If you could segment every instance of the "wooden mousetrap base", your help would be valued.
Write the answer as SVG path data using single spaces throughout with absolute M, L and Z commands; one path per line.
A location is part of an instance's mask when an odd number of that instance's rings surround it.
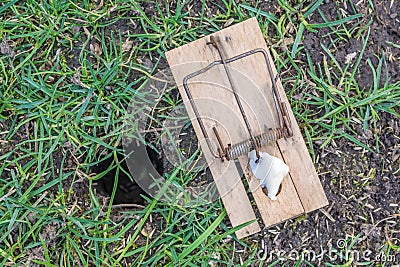
M 270 200 L 261 189 L 259 180 L 254 177 L 248 166 L 248 159 L 247 154 L 238 158 L 238 162 L 243 170 L 256 205 L 266 228 L 283 221 L 326 206 L 328 202 L 300 131 L 275 68 L 272 63 L 273 75 L 277 82 L 277 88 L 282 99 L 286 104 L 293 132 L 293 136 L 289 138 L 282 138 L 261 148 L 261 150 L 283 159 L 290 169 L 289 175 L 284 178 L 281 190 L 276 201 Z M 233 227 L 254 220 L 254 222 L 235 232 L 239 239 L 260 231 L 260 227 L 239 172 L 234 160 L 222 160 L 214 157 L 206 143 L 193 109 L 189 102 L 182 83 L 185 76 L 205 67 L 211 63 L 220 60 L 220 56 L 217 51 L 210 46 L 210 37 L 206 36 L 188 44 L 167 52 L 166 56 L 198 138 L 203 152 Z M 212 128 L 218 129 L 223 144 L 235 144 L 249 139 L 249 135 L 231 89 L 230 84 L 223 66 L 219 65 L 191 79 L 189 86 L 191 93 L 209 137 L 217 149 L 218 143 Z M 255 135 L 259 135 L 271 128 L 279 127 L 272 90 L 272 84 L 265 61 L 261 55 L 252 55 L 229 64 L 234 82 Z M 261 48 L 269 51 L 255 17 L 212 34 L 218 40 L 220 45 L 224 50 L 226 58 L 230 58 L 254 49 Z M 271 63 L 272 59 L 268 53 Z

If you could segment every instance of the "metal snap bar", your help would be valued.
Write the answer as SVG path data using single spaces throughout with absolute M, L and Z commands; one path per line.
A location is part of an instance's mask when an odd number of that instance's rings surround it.
M 259 150 L 264 145 L 282 138 L 287 138 L 293 136 L 290 119 L 287 110 L 286 104 L 282 101 L 276 85 L 277 75 L 274 79 L 270 61 L 267 51 L 261 48 L 254 49 L 231 58 L 226 59 L 224 50 L 222 48 L 218 43 L 218 39 L 214 36 L 210 36 L 210 41 L 206 43 L 215 48 L 218 52 L 220 59 L 211 63 L 207 66 L 195 72 L 191 73 L 184 77 L 183 84 L 186 94 L 188 98 L 208 147 L 213 156 L 217 158 L 231 160 L 235 159 L 255 149 L 257 158 L 260 158 Z M 188 81 L 193 78 L 208 71 L 212 68 L 222 64 L 224 69 L 237 104 L 250 137 L 249 139 L 233 145 L 224 146 L 216 128 L 213 126 L 213 131 L 218 141 L 219 147 L 217 150 L 217 154 L 214 150 L 206 130 L 188 86 Z M 241 102 L 231 74 L 228 67 L 229 62 L 230 63 L 258 53 L 263 54 L 265 61 L 267 65 L 268 73 L 271 79 L 272 89 L 275 107 L 279 120 L 279 128 L 271 129 L 266 132 L 256 136 L 254 134 Z

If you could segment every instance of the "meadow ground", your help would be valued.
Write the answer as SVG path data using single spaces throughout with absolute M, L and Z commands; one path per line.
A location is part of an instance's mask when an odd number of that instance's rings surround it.
M 138 1 L 134 0 L 96 1 L 12 1 L 0 1 L 0 261 L 2 266 L 292 266 L 394 266 L 400 263 L 399 205 L 400 149 L 400 5 L 396 0 L 280 1 Z M 138 205 L 111 205 L 126 202 L 114 186 L 115 176 L 125 181 L 130 178 L 120 157 L 123 117 L 130 102 L 143 100 L 142 89 L 151 75 L 167 68 L 164 52 L 251 17 L 256 17 L 262 30 L 327 195 L 330 205 L 323 209 L 263 230 L 260 234 L 241 240 L 235 238 L 221 201 L 195 207 L 182 207 L 149 199 Z M 163 165 L 163 151 L 160 156 L 153 150 L 153 162 L 164 175 L 178 182 L 190 180 L 189 175 Z M 181 104 L 178 93 L 172 92 L 162 98 L 162 111 L 169 110 Z M 160 134 L 146 137 L 155 148 L 160 142 Z M 162 120 L 164 113 L 160 111 L 153 120 Z

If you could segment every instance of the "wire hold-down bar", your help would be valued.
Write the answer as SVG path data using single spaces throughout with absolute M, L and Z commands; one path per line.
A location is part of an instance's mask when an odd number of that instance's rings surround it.
M 287 138 L 293 136 L 290 120 L 287 110 L 286 104 L 282 101 L 278 91 L 276 83 L 277 77 L 273 78 L 273 73 L 268 54 L 265 50 L 261 48 L 255 49 L 227 59 L 225 59 L 225 54 L 218 44 L 218 40 L 213 36 L 210 36 L 210 41 L 206 43 L 211 45 L 216 48 L 221 59 L 213 62 L 204 68 L 185 76 L 183 80 L 183 84 L 185 91 L 205 139 L 208 147 L 214 157 L 229 160 L 235 159 L 253 150 L 256 150 L 256 154 L 259 159 L 259 149 L 264 145 L 284 137 Z M 251 139 L 232 145 L 224 146 L 216 128 L 213 126 L 213 131 L 217 138 L 219 144 L 218 153 L 215 153 L 209 137 L 189 89 L 188 84 L 188 80 L 208 71 L 212 68 L 222 64 L 223 66 L 228 78 L 229 82 L 247 129 Z M 245 113 L 231 75 L 227 65 L 228 64 L 235 61 L 257 53 L 262 53 L 266 62 L 269 75 L 271 79 L 272 89 L 275 106 L 279 120 L 279 128 L 271 129 L 264 133 L 257 136 L 253 134 L 250 124 Z

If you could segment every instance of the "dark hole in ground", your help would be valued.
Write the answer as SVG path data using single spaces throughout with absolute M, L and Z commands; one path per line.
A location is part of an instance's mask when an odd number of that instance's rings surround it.
M 134 179 L 133 180 L 125 173 L 129 173 L 129 169 L 122 153 L 117 153 L 117 158 L 120 163 L 121 167 L 124 171 L 120 170 L 118 174 L 118 181 L 113 204 L 138 204 L 142 205 L 145 204 L 145 200 L 143 196 L 149 197 L 149 195 L 138 185 Z M 114 162 L 114 158 L 111 154 L 111 156 L 103 160 L 91 169 L 91 173 L 98 173 L 105 172 L 111 165 L 115 166 L 107 172 L 103 177 L 96 181 L 96 189 L 99 194 L 110 197 L 112 194 L 117 173 L 117 167 Z M 158 173 L 161 175 L 163 174 L 162 161 L 158 152 L 148 146 L 147 147 L 147 152 Z M 122 149 L 122 146 L 117 148 Z
M 142 196 L 148 196 L 144 190 L 124 172 L 129 173 L 129 169 L 125 160 L 123 154 L 117 153 L 117 158 L 120 163 L 121 167 L 124 171 L 120 170 L 118 176 L 118 181 L 113 204 L 144 204 L 145 200 Z M 104 151 L 101 156 L 99 152 L 98 158 L 104 158 L 98 164 L 91 168 L 90 173 L 100 173 L 105 172 L 109 169 L 111 165 L 114 165 L 104 176 L 96 181 L 96 189 L 99 194 L 109 197 L 112 195 L 117 172 L 117 167 L 113 155 L 108 155 L 104 156 Z M 150 160 L 157 171 L 161 176 L 165 173 L 173 171 L 174 167 L 165 157 L 165 153 L 175 153 L 177 152 L 165 151 L 157 142 L 157 134 L 153 133 L 148 133 L 145 137 L 146 141 L 152 144 L 157 149 L 154 149 L 149 146 L 146 147 L 147 153 Z M 203 168 L 197 167 L 186 167 L 182 171 L 186 180 L 182 182 L 192 187 L 205 185 L 213 182 L 212 176 L 208 167 Z M 197 138 L 191 124 L 183 128 L 179 136 L 180 140 L 178 146 L 179 151 L 189 159 L 198 148 Z M 118 150 L 122 150 L 122 147 L 118 147 Z M 194 157 L 199 159 L 199 156 Z M 110 150 L 108 153 L 112 153 Z M 188 169 L 193 171 L 188 171 Z

